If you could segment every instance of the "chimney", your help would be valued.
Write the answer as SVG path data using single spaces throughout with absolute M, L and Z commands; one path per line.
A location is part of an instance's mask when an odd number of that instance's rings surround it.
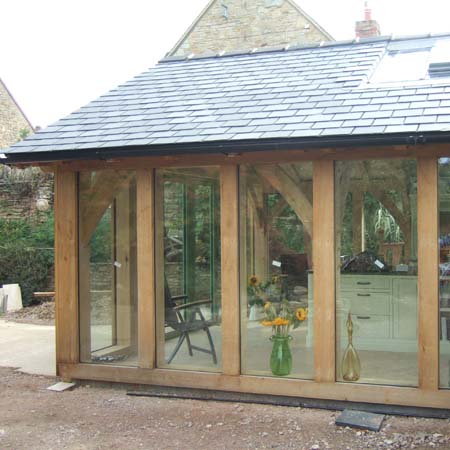
M 377 21 L 372 19 L 372 11 L 368 5 L 368 1 L 365 1 L 364 20 L 362 21 L 357 21 L 355 27 L 356 38 L 366 38 L 378 36 L 380 35 L 380 27 Z

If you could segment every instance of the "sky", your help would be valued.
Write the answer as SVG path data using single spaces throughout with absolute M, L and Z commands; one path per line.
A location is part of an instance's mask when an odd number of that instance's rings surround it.
M 153 66 L 170 50 L 206 5 L 207 0 L 0 0 L 0 76 L 33 125 L 46 126 L 67 115 L 111 89 Z M 380 24 L 382 34 L 407 35 L 450 31 L 450 0 L 369 0 L 372 15 Z M 354 21 L 363 19 L 364 0 L 296 0 L 297 4 L 337 40 L 354 38 Z

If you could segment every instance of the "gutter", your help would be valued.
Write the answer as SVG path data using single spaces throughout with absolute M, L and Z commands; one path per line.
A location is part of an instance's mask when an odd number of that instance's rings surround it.
M 16 151 L 0 154 L 0 164 L 33 163 L 84 160 L 105 160 L 109 159 L 151 156 L 169 156 L 187 154 L 203 154 L 208 155 L 212 154 L 245 153 L 260 151 L 305 150 L 319 150 L 323 148 L 390 146 L 397 146 L 401 145 L 410 146 L 448 143 L 450 155 L 450 132 L 429 132 L 427 133 L 407 133 L 348 136 L 325 136 L 301 138 L 284 138 L 248 140 L 233 140 L 209 142 L 117 147 L 107 147 L 87 149 L 82 149 L 26 152 L 20 153 Z

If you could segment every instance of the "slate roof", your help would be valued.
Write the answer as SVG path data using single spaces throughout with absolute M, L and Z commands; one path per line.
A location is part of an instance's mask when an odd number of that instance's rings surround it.
M 401 48 L 430 47 L 439 39 L 450 39 L 450 35 L 403 38 L 378 38 L 364 42 L 341 42 L 306 48 L 264 49 L 238 54 L 184 59 L 168 57 L 156 66 L 104 95 L 63 119 L 10 148 L 6 154 L 9 160 L 83 158 L 95 151 L 97 157 L 107 153 L 135 154 L 132 150 L 139 150 L 140 154 L 161 154 L 192 149 L 210 149 L 216 144 L 236 146 L 246 143 L 283 142 L 327 143 L 351 142 L 355 138 L 401 136 L 419 140 L 431 134 L 440 135 L 450 130 L 450 78 L 400 83 L 367 83 L 371 75 L 389 49 Z

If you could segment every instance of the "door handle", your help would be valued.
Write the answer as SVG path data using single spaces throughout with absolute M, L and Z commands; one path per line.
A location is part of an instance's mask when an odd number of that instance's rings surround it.
M 357 319 L 364 320 L 370 319 L 372 317 L 368 316 L 357 316 Z
M 359 281 L 358 280 L 357 285 L 370 285 L 371 283 L 372 282 L 367 282 Z
M 367 294 L 357 293 L 357 296 L 362 297 L 370 297 L 371 295 L 372 294 Z

